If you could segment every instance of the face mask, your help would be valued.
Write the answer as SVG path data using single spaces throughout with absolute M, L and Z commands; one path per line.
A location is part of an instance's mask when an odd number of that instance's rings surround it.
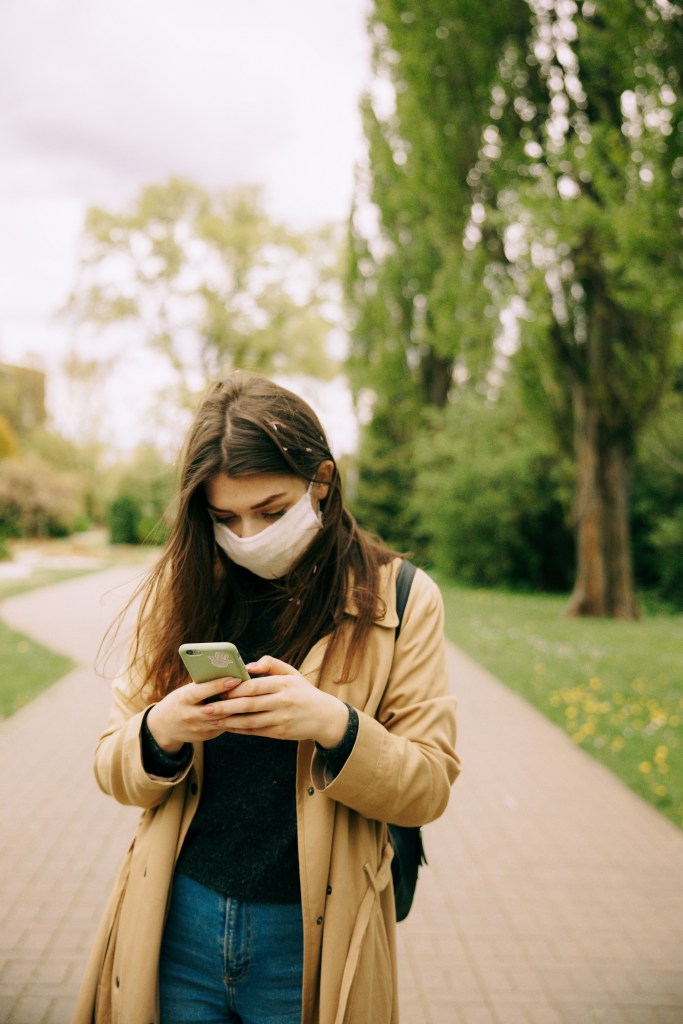
M 321 517 L 315 511 L 312 504 L 310 484 L 307 492 L 280 518 L 266 527 L 258 533 L 245 538 L 239 537 L 223 523 L 214 522 L 214 534 L 216 542 L 232 561 L 264 579 L 277 579 L 283 577 L 308 547 L 322 526 Z

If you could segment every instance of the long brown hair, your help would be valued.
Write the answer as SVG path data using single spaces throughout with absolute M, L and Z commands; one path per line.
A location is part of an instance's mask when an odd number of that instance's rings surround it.
M 321 502 L 323 528 L 283 580 L 276 584 L 289 599 L 278 602 L 279 616 L 276 625 L 279 658 L 298 667 L 315 641 L 330 632 L 322 673 L 348 630 L 349 642 L 340 681 L 349 681 L 370 626 L 385 612 L 379 593 L 379 568 L 396 556 L 375 538 L 361 529 L 343 504 L 341 480 L 322 427 L 312 409 L 294 393 L 265 378 L 238 371 L 212 385 L 201 402 L 183 449 L 174 523 L 160 558 L 139 590 L 141 600 L 129 667 L 155 701 L 188 680 L 178 654 L 179 644 L 214 639 L 225 615 L 238 636 L 248 614 L 251 575 L 233 564 L 215 543 L 203 485 L 218 472 L 234 477 L 258 473 L 286 473 L 314 483 L 321 463 L 328 460 L 335 464 L 327 495 Z M 352 618 L 344 615 L 349 596 L 357 612 Z

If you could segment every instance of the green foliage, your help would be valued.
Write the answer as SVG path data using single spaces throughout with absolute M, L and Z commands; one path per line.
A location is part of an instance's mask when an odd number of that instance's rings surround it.
M 634 562 L 637 576 L 644 586 L 655 590 L 668 600 L 683 609 L 683 390 L 681 379 L 677 390 L 668 395 L 658 415 L 643 434 L 635 464 L 632 526 L 634 541 Z
M 576 460 L 575 480 L 605 509 L 623 507 L 608 487 L 608 452 L 618 448 L 627 472 L 640 435 L 671 385 L 681 304 L 683 166 L 680 66 L 683 26 L 672 5 L 620 0 L 613 2 L 548 4 L 535 0 L 510 0 L 485 8 L 468 0 L 413 5 L 403 0 L 373 0 L 371 27 L 376 80 L 384 86 L 363 104 L 370 165 L 360 170 L 352 223 L 347 293 L 352 310 L 351 376 L 360 401 L 369 388 L 377 411 L 395 403 L 390 367 L 401 366 L 419 404 L 443 409 L 456 382 L 470 381 L 496 392 L 504 383 L 515 348 L 515 377 L 526 404 L 562 451 L 573 456 L 576 440 L 591 416 L 596 423 L 594 459 Z M 492 483 L 487 520 L 494 531 L 512 532 L 508 508 Z M 606 579 L 627 578 L 628 554 L 605 542 Z M 514 457 L 526 466 L 523 446 L 495 471 L 515 489 Z M 374 454 L 388 460 L 395 440 L 391 432 L 374 430 L 387 443 Z M 668 549 L 667 529 L 652 535 L 652 552 Z M 598 465 L 597 479 L 588 480 L 585 465 Z M 577 529 L 584 504 L 575 503 Z
M 141 517 L 138 504 L 133 498 L 124 494 L 111 501 L 107 513 L 107 523 L 110 533 L 110 544 L 136 544 L 140 542 L 139 529 L 139 524 Z
M 390 409 L 375 412 L 371 423 L 362 435 L 358 461 L 357 495 L 351 503 L 352 510 L 361 526 L 377 534 L 390 546 L 401 551 L 411 551 L 415 548 L 418 520 L 405 499 L 412 489 L 413 463 L 412 440 L 396 427 L 395 419 Z
M 457 579 L 485 586 L 501 585 L 551 590 L 566 590 L 570 582 L 573 546 L 566 515 L 572 467 L 560 459 L 537 425 L 512 398 L 511 392 L 493 403 L 473 392 L 461 391 L 445 411 L 431 414 L 429 428 L 421 433 L 416 447 L 414 505 L 430 562 Z
M 155 449 L 143 446 L 137 452 L 129 464 L 116 469 L 110 485 L 114 494 L 108 505 L 106 517 L 112 544 L 161 544 L 165 539 L 168 527 L 168 510 L 172 499 L 174 486 L 174 471 Z
M 54 468 L 76 473 L 83 472 L 90 472 L 93 468 L 93 459 L 90 452 L 57 432 L 48 430 L 44 426 L 40 426 L 24 437 L 22 445 L 23 452 L 32 454 Z
M 117 339 L 108 329 L 125 323 L 130 344 L 149 348 L 172 369 L 180 400 L 187 405 L 206 382 L 238 367 L 266 373 L 304 373 L 320 377 L 332 376 L 335 368 L 327 352 L 328 334 L 335 323 L 337 298 L 336 266 L 339 258 L 338 230 L 329 227 L 310 234 L 298 234 L 269 219 L 258 188 L 209 191 L 190 181 L 175 178 L 164 184 L 145 187 L 127 211 L 112 212 L 92 207 L 85 222 L 81 276 L 65 312 L 78 323 L 90 325 L 102 338 Z M 92 360 L 72 359 L 74 379 L 92 377 Z
M 83 523 L 85 508 L 82 482 L 78 475 L 67 471 L 59 471 L 36 455 L 29 454 L 20 458 L 6 459 L 0 462 L 0 533 L 6 537 L 49 537 L 66 536 Z
M 655 552 L 655 562 L 658 578 L 658 591 L 666 599 L 674 603 L 678 608 L 683 608 L 683 505 L 668 516 L 660 516 L 651 534 L 651 542 Z
M 0 363 L 0 413 L 9 423 L 15 435 L 20 438 L 45 423 L 46 416 L 45 401 L 45 375 L 40 370 Z

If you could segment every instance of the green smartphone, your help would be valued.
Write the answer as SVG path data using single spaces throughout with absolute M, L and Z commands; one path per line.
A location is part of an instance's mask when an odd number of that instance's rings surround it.
M 183 643 L 179 649 L 180 656 L 194 682 L 198 683 L 205 682 L 224 677 L 231 677 L 246 680 L 250 678 L 237 647 L 232 643 L 226 642 Z

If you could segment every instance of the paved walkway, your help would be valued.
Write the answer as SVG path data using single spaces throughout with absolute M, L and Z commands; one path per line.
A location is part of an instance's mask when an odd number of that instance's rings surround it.
M 561 732 L 453 647 L 450 652 L 451 683 L 460 700 L 461 753 L 466 766 L 445 816 L 425 830 L 429 867 L 423 870 L 413 912 L 399 928 L 402 1024 L 681 1024 L 683 1020 L 683 835 L 567 740 Z M 109 886 L 134 828 L 136 811 L 116 805 L 97 790 L 91 772 L 92 750 L 108 709 L 108 689 L 90 670 L 99 638 L 128 593 L 132 571 L 118 569 L 68 582 L 6 601 L 1 610 L 4 621 L 79 659 L 83 665 L 0 726 L 0 1024 L 68 1024 L 86 952 Z

